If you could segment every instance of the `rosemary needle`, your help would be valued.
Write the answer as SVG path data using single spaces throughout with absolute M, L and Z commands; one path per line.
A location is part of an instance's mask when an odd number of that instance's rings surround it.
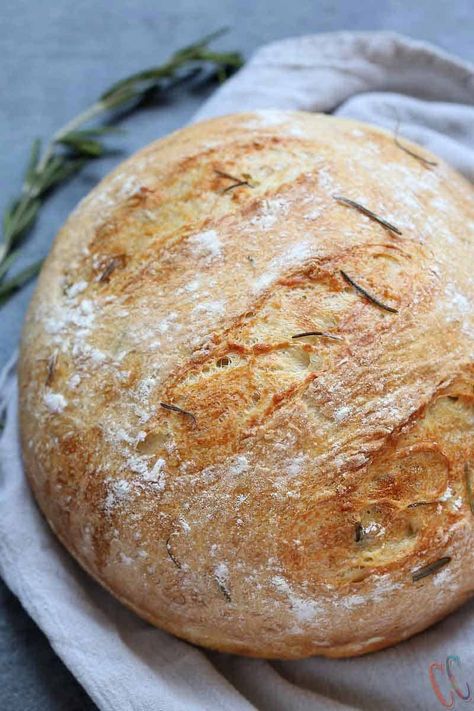
M 232 599 L 230 594 L 225 585 L 216 577 L 215 576 L 216 583 L 220 591 L 223 595 L 227 602 L 232 602 Z
M 239 187 L 246 186 L 250 188 L 254 188 L 247 179 L 241 179 L 234 176 L 221 170 L 215 169 L 215 173 L 221 177 L 230 180 L 235 181 L 223 190 L 222 195 L 234 189 Z
M 371 294 L 356 282 L 344 271 L 340 269 L 340 273 L 343 278 L 347 282 L 358 292 L 366 298 L 375 305 L 387 311 L 394 313 L 398 313 L 398 310 L 391 306 L 387 305 Z
M 163 409 L 181 414 L 189 417 L 193 420 L 195 425 L 197 422 L 196 417 L 192 413 L 181 408 L 175 405 L 162 402 L 160 402 L 160 405 Z
M 174 555 L 171 548 L 170 540 L 173 534 L 170 534 L 170 535 L 166 541 L 166 549 L 169 557 L 176 567 L 180 569 L 181 565 Z
M 97 281 L 101 283 L 108 281 L 112 273 L 119 267 L 123 267 L 125 263 L 126 259 L 125 255 L 118 255 L 111 258 L 106 264 L 98 278 Z
M 355 526 L 355 542 L 360 542 L 362 539 L 364 535 L 364 529 L 361 523 L 357 522 Z
M 436 572 L 446 565 L 451 562 L 451 556 L 445 556 L 412 572 L 412 579 L 414 583 L 421 579 Z
M 439 164 L 435 161 L 429 160 L 417 153 L 411 150 L 401 143 L 398 137 L 399 136 L 400 120 L 401 119 L 397 118 L 397 122 L 394 134 L 394 141 L 397 147 L 426 166 L 433 167 Z
M 47 369 L 47 374 L 45 384 L 47 386 L 51 385 L 55 371 L 58 359 L 58 351 L 55 351 L 48 360 Z
M 351 199 L 337 195 L 332 196 L 336 201 L 356 209 L 364 214 L 381 225 L 386 229 L 397 234 L 398 235 L 402 236 L 401 230 L 391 223 L 379 216 L 369 209 L 363 205 Z
M 297 339 L 310 336 L 318 336 L 334 340 L 343 341 L 344 339 L 340 336 L 332 334 L 327 332 L 319 331 L 308 331 L 293 335 L 291 339 Z
M 474 514 L 474 500 L 471 481 L 471 467 L 469 463 L 470 462 L 466 462 L 464 466 L 464 470 L 466 487 L 467 496 L 469 505 L 472 513 Z

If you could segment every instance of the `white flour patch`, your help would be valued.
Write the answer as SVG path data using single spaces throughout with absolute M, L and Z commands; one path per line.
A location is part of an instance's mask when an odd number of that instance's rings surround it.
M 392 392 L 376 400 L 375 404 L 369 406 L 375 408 L 369 413 L 377 420 L 384 420 L 397 421 L 403 418 L 405 413 L 397 404 L 400 399 L 400 394 L 397 392 Z
M 318 184 L 322 191 L 326 192 L 330 192 L 339 191 L 339 186 L 334 180 L 327 168 L 321 167 L 318 171 Z
M 360 595 L 355 594 L 353 595 L 349 595 L 343 598 L 338 599 L 337 604 L 343 607 L 348 609 L 352 609 L 353 607 L 367 603 L 367 597 Z
M 448 213 L 452 211 L 452 206 L 450 202 L 444 198 L 437 196 L 431 200 L 431 206 L 440 212 L 444 213 Z
M 51 336 L 50 341 L 61 352 L 65 353 L 70 352 L 74 359 L 79 362 L 79 367 L 86 367 L 81 361 L 87 361 L 87 366 L 103 364 L 107 355 L 87 342 L 96 321 L 97 304 L 86 298 L 78 302 L 78 296 L 85 288 L 86 282 L 77 282 L 64 294 L 64 304 L 53 307 L 49 307 L 42 319 L 43 326 L 46 332 Z M 77 387 L 80 381 L 70 381 L 70 388 Z
M 250 221 L 251 225 L 265 231 L 273 227 L 281 215 L 286 215 L 289 208 L 289 203 L 285 200 L 281 198 L 270 198 L 272 199 L 263 200 L 258 214 L 253 217 Z
M 187 534 L 191 531 L 191 528 L 187 521 L 186 521 L 182 515 L 178 519 L 184 532 Z
M 257 124 L 253 119 L 246 124 L 252 126 L 257 125 L 263 127 L 279 126 L 288 120 L 288 115 L 283 111 L 272 109 L 259 109 L 252 112 L 257 119 Z
M 129 482 L 125 479 L 120 479 L 116 480 L 110 479 L 106 479 L 105 481 L 108 491 L 104 504 L 105 510 L 109 511 L 118 504 L 121 503 L 128 498 L 131 492 L 131 487 Z
M 376 581 L 374 591 L 370 593 L 370 597 L 376 602 L 382 601 L 384 597 L 390 593 L 403 587 L 401 583 L 397 583 L 392 580 L 390 574 L 386 574 L 378 577 Z
M 448 486 L 443 494 L 439 498 L 439 500 L 445 502 L 452 498 L 453 496 L 453 492 L 452 487 Z
M 161 334 L 164 334 L 173 329 L 179 330 L 180 325 L 176 323 L 177 316 L 177 312 L 172 312 L 164 319 L 158 324 L 158 329 Z
M 124 172 L 120 172 L 109 180 L 107 187 L 99 190 L 94 190 L 91 195 L 86 198 L 83 202 L 84 205 L 93 205 L 100 204 L 112 208 L 119 202 L 131 196 L 139 191 L 143 187 L 134 175 L 128 175 Z
M 99 364 L 106 360 L 106 356 L 103 352 L 98 349 L 91 346 L 87 343 L 82 344 L 74 343 L 72 350 L 72 355 L 75 357 L 85 357 L 91 360 L 96 364 Z
M 195 279 L 189 282 L 188 282 L 184 288 L 186 291 L 192 293 L 198 290 L 200 286 L 200 281 L 199 279 Z
M 315 220 L 322 214 L 323 210 L 321 209 L 315 209 L 310 212 L 305 215 L 304 214 L 304 219 L 308 221 L 312 221 Z
M 67 400 L 62 394 L 49 391 L 44 395 L 43 400 L 47 408 L 50 412 L 55 414 L 60 413 L 64 410 L 67 405 Z
M 456 497 L 451 487 L 448 486 L 442 496 L 439 497 L 439 500 L 443 502 L 449 502 L 450 506 L 452 510 L 458 510 L 462 507 L 463 503 L 462 497 Z
M 204 256 L 209 262 L 221 256 L 221 243 L 218 235 L 215 230 L 208 230 L 191 236 L 188 240 L 188 242 L 192 249 L 193 253 L 197 256 Z
M 228 470 L 230 474 L 237 476 L 249 470 L 249 464 L 247 458 L 243 455 L 237 455 L 233 460 Z
M 385 528 L 379 524 L 375 522 L 371 522 L 368 526 L 364 527 L 364 535 L 381 535 L 385 532 Z
M 461 315 L 465 315 L 471 312 L 472 308 L 468 299 L 465 295 L 458 291 L 455 286 L 450 282 L 446 287 L 445 292 L 448 302 L 448 306 L 454 311 Z
M 335 418 L 337 422 L 342 422 L 348 418 L 348 417 L 351 413 L 351 407 L 347 406 L 343 406 L 338 409 L 334 412 L 334 418 Z
M 119 558 L 120 556 L 120 561 L 127 566 L 132 564 L 134 561 L 134 559 L 132 557 L 128 556 L 122 552 L 120 552 Z
M 222 316 L 225 312 L 225 302 L 216 300 L 212 301 L 203 302 L 197 305 L 193 308 L 192 313 L 195 316 L 204 315 L 209 317 L 213 317 Z
M 449 566 L 444 566 L 441 570 L 434 574 L 432 579 L 435 586 L 445 589 L 447 585 L 449 589 L 450 588 L 456 587 L 453 577 L 452 571 L 450 570 Z
M 81 381 L 81 376 L 77 373 L 72 375 L 69 379 L 68 384 L 69 388 L 73 390 L 77 388 Z
M 296 137 L 305 137 L 305 131 L 299 117 L 288 111 L 272 109 L 258 109 L 252 112 L 253 118 L 244 124 L 247 128 L 272 128 L 278 126 L 279 130 Z
M 59 344 L 62 339 L 57 336 L 70 325 L 77 327 L 74 335 L 76 342 L 86 336 L 95 320 L 92 303 L 89 300 L 85 300 L 79 304 L 73 304 L 68 308 L 58 308 L 53 316 L 46 318 L 44 324 L 46 332 L 54 336 L 53 342 Z
M 268 266 L 268 270 L 259 276 L 254 282 L 254 290 L 259 291 L 265 289 L 275 280 L 279 278 L 284 270 L 302 263 L 308 258 L 313 255 L 314 251 L 311 245 L 306 242 L 300 242 L 291 246 L 281 255 L 272 259 Z
M 375 581 L 374 588 L 363 594 L 356 593 L 351 595 L 338 596 L 332 599 L 332 603 L 336 608 L 340 607 L 348 609 L 365 604 L 371 603 L 382 603 L 386 604 L 386 597 L 403 586 L 391 580 L 390 575 L 386 574 L 378 577 Z
M 74 298 L 88 288 L 88 283 L 85 281 L 80 281 L 70 286 L 67 290 L 67 296 L 70 298 Z
M 139 382 L 136 388 L 136 394 L 139 400 L 147 400 L 154 389 L 157 385 L 157 378 L 153 377 L 146 377 Z
M 306 455 L 302 454 L 298 454 L 286 467 L 286 471 L 289 477 L 293 477 L 301 473 L 303 467 L 306 459 Z
M 112 426 L 108 425 L 104 430 L 104 434 L 107 441 L 108 441 L 116 447 L 121 443 L 124 442 L 128 444 L 133 445 L 136 443 L 136 439 L 129 434 L 123 427 L 117 426 Z
M 295 593 L 286 579 L 282 576 L 275 576 L 271 579 L 273 584 L 279 592 L 287 597 L 290 603 L 292 611 L 298 622 L 305 623 L 314 621 L 321 612 L 321 606 L 316 603 L 315 601 L 308 598 L 303 598 Z
M 229 572 L 228 567 L 225 563 L 221 562 L 215 567 L 214 572 L 215 577 L 219 585 L 226 591 L 228 590 Z
M 150 472 L 148 470 L 142 475 L 143 481 L 149 482 L 153 484 L 153 489 L 157 491 L 163 491 L 165 488 L 166 480 L 166 476 L 164 470 L 165 465 L 165 461 L 163 458 L 159 458 L 154 465 Z

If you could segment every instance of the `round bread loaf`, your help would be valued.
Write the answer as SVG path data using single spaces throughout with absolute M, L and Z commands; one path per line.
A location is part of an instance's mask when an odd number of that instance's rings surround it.
M 24 329 L 20 363 L 21 428 L 25 467 L 37 501 L 54 532 L 85 569 L 120 600 L 150 622 L 189 641 L 223 651 L 274 658 L 357 655 L 389 646 L 423 629 L 460 605 L 474 590 L 473 539 L 474 484 L 473 351 L 473 190 L 466 181 L 428 152 L 377 128 L 356 122 L 297 112 L 264 111 L 224 117 L 189 127 L 143 149 L 113 172 L 78 206 L 60 232 L 43 269 Z

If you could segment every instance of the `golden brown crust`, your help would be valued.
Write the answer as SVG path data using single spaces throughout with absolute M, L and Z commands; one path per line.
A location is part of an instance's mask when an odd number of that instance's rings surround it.
M 113 172 L 79 205 L 60 232 L 44 268 L 24 328 L 20 364 L 21 427 L 25 467 L 38 502 L 54 531 L 79 562 L 118 598 L 149 621 L 185 639 L 220 650 L 267 657 L 346 656 L 382 649 L 423 629 L 462 603 L 474 590 L 473 556 L 474 414 L 472 235 L 472 188 L 439 159 L 434 167 L 401 150 L 389 133 L 360 123 L 304 113 L 271 111 L 225 117 L 189 127 L 145 148 Z M 372 210 L 373 216 L 334 196 L 344 197 Z M 433 159 L 424 149 L 406 144 L 419 155 Z

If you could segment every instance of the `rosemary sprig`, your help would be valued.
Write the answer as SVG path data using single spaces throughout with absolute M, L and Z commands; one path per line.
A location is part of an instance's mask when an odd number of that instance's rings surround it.
M 344 280 L 352 286 L 355 290 L 366 298 L 372 303 L 380 308 L 393 313 L 398 313 L 398 310 L 390 306 L 385 304 L 376 297 L 371 294 L 365 289 L 356 282 L 344 271 L 340 269 L 340 273 Z
M 225 28 L 208 35 L 202 39 L 174 53 L 170 59 L 162 65 L 138 72 L 116 83 L 102 95 L 101 100 L 114 107 L 127 103 L 132 99 L 140 98 L 152 91 L 161 90 L 163 86 L 163 80 L 175 79 L 180 76 L 179 72 L 184 68 L 189 69 L 199 69 L 205 63 L 214 65 L 220 81 L 226 80 L 228 71 L 238 69 L 242 64 L 242 59 L 240 54 L 236 52 L 229 52 L 219 53 L 211 51 L 208 47 L 209 43 L 226 32 Z
M 446 565 L 451 562 L 451 556 L 445 556 L 412 572 L 412 581 L 415 582 L 436 572 Z
M 0 305 L 37 273 L 42 263 L 29 266 L 10 280 L 6 279 L 7 273 L 20 254 L 19 245 L 34 226 L 43 202 L 52 190 L 83 168 L 85 164 L 104 155 L 108 151 L 100 137 L 118 129 L 110 125 L 88 128 L 81 127 L 103 116 L 124 108 L 137 109 L 144 101 L 167 90 L 181 81 L 194 77 L 208 66 L 221 82 L 232 71 L 237 69 L 244 63 L 238 52 L 214 52 L 209 49 L 209 43 L 223 33 L 225 29 L 213 33 L 173 54 L 164 64 L 131 75 L 115 83 L 99 99 L 57 131 L 41 152 L 41 143 L 38 139 L 33 142 L 20 194 L 6 208 L 3 218 L 3 239 L 0 243 Z
M 351 199 L 337 195 L 332 196 L 336 201 L 356 209 L 381 225 L 386 229 L 397 234 L 397 235 L 402 236 L 401 230 L 386 220 L 377 215 L 372 211 L 363 205 Z
M 194 414 L 179 407 L 175 405 L 162 402 L 160 402 L 160 405 L 163 409 L 181 414 L 191 418 L 196 426 L 197 423 L 196 418 Z

